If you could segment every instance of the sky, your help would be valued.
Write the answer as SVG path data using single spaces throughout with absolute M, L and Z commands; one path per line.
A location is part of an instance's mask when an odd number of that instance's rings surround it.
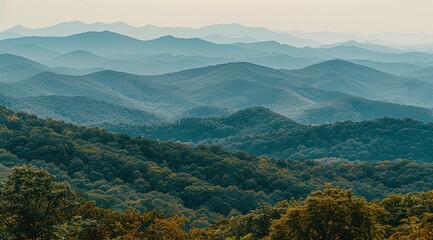
M 120 21 L 136 26 L 141 26 L 149 24 L 160 26 L 169 26 L 198 27 L 221 23 L 238 23 L 248 26 L 258 26 L 280 31 L 300 30 L 309 31 L 357 32 L 364 34 L 370 34 L 386 32 L 407 33 L 420 33 L 433 34 L 433 0 L 0 0 L 0 31 L 19 24 L 30 28 L 45 27 L 62 22 L 79 20 L 87 23 L 102 22 L 110 23 Z

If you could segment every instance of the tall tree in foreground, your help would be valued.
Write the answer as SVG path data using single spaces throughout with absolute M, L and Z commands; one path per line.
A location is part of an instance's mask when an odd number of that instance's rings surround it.
M 354 196 L 351 190 L 336 188 L 327 185 L 325 190 L 321 191 L 315 191 L 306 199 L 304 203 L 289 207 L 286 213 L 280 219 L 273 222 L 268 239 L 274 240 L 281 239 L 308 240 L 328 240 L 383 239 L 385 234 L 384 227 L 376 220 L 380 210 L 377 206 L 369 205 L 365 199 Z
M 6 231 L 8 238 L 17 239 L 50 239 L 56 224 L 61 220 L 62 212 L 74 205 L 75 194 L 71 191 L 66 183 L 56 183 L 53 176 L 41 169 L 35 168 L 30 165 L 14 168 L 8 177 L 6 182 L 0 186 L 0 220 Z

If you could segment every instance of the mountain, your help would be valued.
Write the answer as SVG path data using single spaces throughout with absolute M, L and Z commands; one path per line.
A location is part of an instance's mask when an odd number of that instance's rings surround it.
M 88 97 L 118 105 L 135 108 L 170 119 L 177 117 L 185 111 L 204 105 L 211 105 L 217 107 L 223 107 L 231 111 L 257 106 L 264 106 L 285 114 L 296 109 L 319 102 L 334 100 L 346 96 L 337 92 L 321 90 L 307 86 L 294 78 L 288 78 L 287 74 L 278 70 L 248 63 L 229 63 L 219 65 L 182 71 L 168 74 L 152 76 L 143 76 L 111 71 L 106 71 L 80 76 L 74 76 L 45 72 L 16 83 L 7 83 L 1 84 L 0 93 L 13 97 L 29 97 L 53 95 L 66 96 L 79 96 Z
M 403 76 L 409 75 L 410 77 L 410 73 L 415 71 L 419 71 L 425 69 L 425 67 L 415 64 L 411 63 L 399 62 L 380 62 L 367 60 L 351 59 L 346 60 L 349 61 L 353 63 L 365 66 L 376 69 L 377 70 L 396 75 L 405 75 Z
M 433 92 L 433 86 L 419 80 L 388 74 L 374 69 L 340 60 L 333 60 L 313 65 L 299 70 L 284 71 L 244 62 L 236 62 L 186 70 L 167 74 L 148 76 L 142 76 L 112 71 L 106 71 L 80 76 L 74 76 L 45 72 L 15 83 L 1 83 L 0 93 L 13 97 L 29 97 L 53 95 L 66 96 L 79 96 L 92 98 L 113 104 L 134 108 L 169 119 L 175 119 L 186 111 L 202 106 L 210 105 L 232 111 L 259 106 L 268 108 L 286 116 L 292 116 L 317 104 L 332 101 L 351 96 L 356 96 L 371 100 L 380 101 L 431 108 Z M 166 56 L 157 56 L 163 60 Z
M 202 68 L 187 70 L 179 72 L 150 77 L 149 79 L 155 83 L 161 84 L 182 89 L 203 104 L 211 105 L 233 109 L 240 109 L 257 106 L 265 106 L 282 113 L 317 102 L 327 101 L 331 99 L 336 99 L 347 95 L 332 91 L 325 91 L 310 87 L 304 84 L 302 80 L 298 79 L 278 70 L 244 62 L 235 62 Z
M 306 109 L 301 111 L 295 118 L 297 121 L 308 124 L 320 124 L 337 122 L 350 120 L 354 121 L 371 120 L 384 117 L 403 118 L 409 118 L 425 122 L 433 122 L 433 110 L 423 108 L 387 103 L 376 101 L 372 101 L 365 99 L 353 97 L 344 98 L 333 101 L 318 104 L 311 106 Z
M 90 52 L 81 50 L 73 51 L 44 62 L 48 66 L 57 68 L 94 69 L 106 69 L 143 75 L 152 75 L 168 73 L 189 69 L 230 62 L 233 60 L 227 58 L 196 56 L 192 56 L 165 54 L 118 54 L 105 57 L 99 56 Z
M 409 76 L 418 77 L 423 77 L 431 75 L 433 75 L 433 67 L 426 67 L 426 68 L 415 71 L 408 73 Z
M 406 212 L 421 214 L 431 205 L 431 192 L 413 193 L 433 188 L 431 177 L 433 173 L 433 163 L 398 160 L 374 162 L 363 162 L 332 158 L 303 161 L 257 157 L 241 151 L 229 152 L 217 146 L 203 146 L 191 147 L 178 143 L 152 141 L 141 137 L 133 138 L 126 135 L 109 133 L 101 129 L 80 127 L 57 121 L 40 119 L 33 115 L 15 112 L 0 106 L 0 177 L 9 175 L 1 189 L 12 193 L 1 199 L 12 206 L 2 213 L 15 216 L 28 216 L 28 211 L 18 213 L 14 209 L 32 209 L 29 203 L 53 196 L 60 196 L 60 204 L 71 203 L 71 208 L 56 207 L 56 211 L 47 211 L 47 216 L 60 222 L 63 228 L 76 228 L 75 221 L 82 218 L 84 212 L 86 221 L 97 223 L 102 232 L 97 236 L 124 238 L 130 234 L 159 239 L 162 235 L 166 239 L 184 239 L 187 235 L 198 236 L 232 236 L 240 232 L 232 226 L 242 226 L 240 235 L 253 232 L 258 239 L 265 234 L 272 221 L 282 219 L 285 224 L 287 213 L 300 206 L 302 212 L 305 205 L 291 205 L 288 200 L 312 198 L 321 204 L 336 206 L 332 209 L 317 207 L 312 214 L 333 213 L 343 203 L 350 206 L 336 212 L 345 217 L 354 200 L 361 207 L 349 212 L 357 217 L 371 216 L 358 209 L 372 211 L 371 204 L 379 209 L 376 223 L 400 234 L 400 229 L 405 227 L 401 220 L 407 216 Z M 426 146 L 409 141 L 416 137 L 421 138 L 431 133 L 431 126 L 409 121 L 403 123 L 389 119 L 391 126 L 379 129 L 387 123 L 370 122 L 355 126 L 349 124 L 339 126 L 344 134 L 355 134 L 353 127 L 362 131 L 369 131 L 369 137 L 375 134 L 387 136 L 394 135 L 398 127 L 404 127 L 406 136 L 400 136 L 397 155 L 404 151 L 406 145 L 417 156 Z M 94 233 L 94 224 L 84 224 L 78 227 L 81 231 Z M 385 153 L 392 151 L 393 142 L 387 142 L 379 147 Z M 407 128 L 421 129 L 422 135 L 407 135 Z M 359 143 L 352 139 L 353 149 L 343 148 L 346 152 L 358 152 Z M 311 140 L 296 150 L 303 155 Z M 338 134 L 339 128 L 323 128 L 318 134 L 331 130 Z M 51 225 L 44 223 L 42 231 L 51 231 Z M 11 233 L 10 228 L 2 228 L 1 234 Z M 22 227 L 17 232 L 28 232 L 29 227 Z M 183 224 L 189 224 L 195 228 L 182 228 Z M 317 155 L 321 149 L 312 149 Z M 95 239 L 84 235 L 83 239 Z M 333 224 L 332 229 L 342 226 Z M 319 205 L 306 201 L 311 206 Z M 22 192 L 28 188 L 31 193 Z M 56 235 L 63 234 L 55 230 Z
M 77 68 L 79 69 L 88 68 L 103 67 L 104 63 L 111 60 L 94 54 L 90 52 L 81 50 L 76 50 L 56 57 L 44 63 L 48 65 L 54 67 L 58 67 L 60 66 Z
M 352 59 L 363 59 L 376 61 L 389 62 L 407 62 L 411 63 L 424 62 L 429 62 L 432 58 L 433 54 L 431 53 L 410 51 L 406 52 L 391 53 L 378 51 L 374 50 L 365 49 L 361 47 L 357 46 L 337 46 L 335 47 L 326 48 L 320 49 L 314 49 L 314 51 L 318 52 L 318 56 L 326 57 L 327 56 L 335 58 Z
M 301 47 L 306 46 L 318 46 L 319 44 L 313 40 L 299 38 L 287 33 L 275 32 L 269 30 L 265 28 L 259 27 L 247 27 L 239 24 L 233 23 L 235 24 L 220 24 L 208 26 L 203 27 L 199 29 L 200 36 L 206 36 L 214 34 L 217 35 L 221 35 L 229 37 L 233 37 L 237 38 L 246 37 L 257 39 L 262 41 L 273 40 L 278 41 L 283 43 Z
M 346 121 L 326 125 L 312 126 L 301 125 L 283 116 L 261 108 L 250 108 L 225 117 L 204 119 L 185 119 L 169 124 L 153 126 L 114 125 L 104 126 L 111 131 L 144 136 L 154 139 L 176 141 L 197 144 L 219 145 L 231 150 L 242 150 L 259 155 L 264 155 L 294 160 L 299 159 L 313 159 L 335 157 L 343 158 L 351 160 L 374 161 L 392 159 L 410 159 L 416 161 L 433 161 L 431 151 L 433 128 L 433 123 L 425 123 L 409 119 L 402 119 L 386 118 L 357 122 Z
M 328 45 L 338 43 L 351 41 L 364 42 L 368 40 L 368 36 L 364 36 L 358 33 L 348 33 L 332 32 L 328 31 L 314 32 L 310 32 L 298 30 L 293 30 L 291 31 L 287 32 L 297 37 L 315 40 L 316 41 L 324 45 Z
M 297 57 L 292 57 L 288 55 L 278 54 L 280 55 L 274 55 L 268 56 L 249 59 L 246 61 L 256 64 L 273 68 L 282 69 L 297 69 L 306 67 L 316 62 L 313 61 L 315 60 L 305 58 Z
M 17 38 L 22 37 L 22 35 L 17 33 L 7 32 L 3 31 L 5 32 L 0 32 L 0 40 L 5 39 L 13 38 Z
M 0 82 L 15 82 L 19 81 L 24 80 L 33 76 L 47 71 L 51 71 L 60 74 L 77 75 L 81 75 L 93 73 L 102 70 L 99 68 L 95 68 L 77 69 L 69 67 L 59 67 L 51 68 L 47 66 L 42 64 L 20 56 L 11 54 L 0 54 Z
M 365 49 L 382 52 L 395 53 L 399 53 L 403 52 L 403 50 L 392 47 L 387 46 L 383 45 L 374 44 L 370 43 L 365 43 L 359 42 L 352 40 L 353 41 L 340 42 L 332 44 L 327 45 L 323 45 L 320 47 L 325 48 L 330 48 L 334 47 L 345 46 L 349 47 L 352 46 L 359 47 Z
M 154 114 L 166 117 L 177 113 L 179 114 L 185 110 L 185 106 L 194 107 L 195 103 L 190 100 L 188 96 L 182 94 L 173 89 L 160 85 L 152 83 L 141 76 L 113 71 L 104 71 L 82 76 L 75 76 L 56 74 L 49 72 L 45 72 L 19 82 L 11 83 L 5 83 L 0 88 L 0 93 L 13 97 L 29 97 L 53 95 L 66 96 L 80 96 L 87 97 L 118 105 L 135 108 Z
M 127 133 L 133 135 L 142 135 L 152 139 L 167 140 L 198 143 L 209 138 L 215 140 L 229 138 L 235 138 L 241 136 L 251 136 L 278 131 L 280 129 L 298 129 L 304 126 L 281 115 L 261 107 L 255 107 L 242 110 L 234 113 L 227 116 L 210 118 L 187 118 L 179 120 L 174 123 L 170 123 L 158 125 L 147 126 L 120 124 L 122 125 L 109 124 L 103 125 L 107 130 L 111 131 Z
M 123 35 L 107 31 L 101 32 L 86 32 L 64 37 L 25 37 L 14 39 L 6 39 L 0 41 L 0 52 L 5 52 L 12 48 L 30 44 L 59 53 L 66 53 L 78 50 L 86 51 L 103 56 L 121 54 L 155 54 L 170 53 L 176 55 L 196 55 L 216 57 L 235 58 L 237 59 L 264 56 L 267 54 L 257 50 L 250 50 L 227 44 L 217 44 L 209 42 L 196 38 L 190 38 L 186 39 L 180 38 L 176 38 L 172 36 L 166 36 L 151 40 L 143 41 Z
M 109 24 L 105 23 L 95 23 L 89 24 L 77 21 L 60 23 L 56 25 L 44 28 L 34 29 L 29 29 L 21 26 L 17 26 L 7 30 L 1 34 L 18 34 L 24 36 L 65 36 L 92 31 L 110 31 L 140 39 L 147 40 L 157 38 L 168 35 L 184 38 L 200 38 L 214 35 L 218 35 L 224 38 L 249 39 L 267 40 L 274 39 L 289 44 L 297 46 L 304 46 L 311 45 L 318 46 L 317 42 L 306 39 L 299 38 L 287 33 L 282 33 L 276 32 L 263 28 L 249 27 L 238 24 L 221 24 L 206 26 L 196 29 L 194 28 L 180 27 L 173 28 L 148 25 L 140 27 L 134 27 L 122 22 L 118 22 Z
M 0 54 L 0 82 L 11 82 L 23 80 L 32 76 L 49 70 L 48 67 L 38 63 L 22 57 L 10 54 Z
M 178 119 L 187 118 L 204 118 L 219 117 L 226 116 L 230 114 L 229 110 L 225 108 L 212 106 L 203 106 L 199 107 L 187 110 L 181 114 L 178 118 Z
M 287 72 L 293 78 L 304 79 L 304 83 L 322 89 L 330 91 L 338 91 L 350 95 L 357 96 L 368 99 L 402 104 L 419 106 L 428 108 L 432 107 L 433 86 L 425 82 L 415 79 L 388 74 L 371 68 L 340 60 L 332 60 L 310 66 L 300 70 L 295 70 Z
M 89 98 L 83 97 L 48 96 L 17 98 L 10 98 L 0 95 L 0 104 L 7 106 L 16 111 L 20 111 L 35 114 L 42 118 L 51 118 L 82 125 L 96 125 L 105 123 L 120 124 L 118 123 L 133 124 L 149 124 L 162 120 L 154 115 L 139 110 L 123 107 Z
M 317 61 L 317 59 L 328 60 L 337 58 L 342 59 L 355 59 L 385 62 L 401 62 L 417 64 L 421 62 L 426 63 L 431 62 L 433 54 L 431 53 L 409 51 L 405 52 L 385 52 L 367 49 L 356 45 L 341 45 L 330 47 L 315 48 L 307 47 L 300 48 L 281 43 L 274 41 L 264 41 L 266 42 L 246 43 L 235 43 L 233 45 L 247 49 L 272 53 L 277 53 L 289 55 L 293 57 L 299 57 L 312 59 Z
M 181 214 L 191 217 L 191 224 L 204 227 L 232 214 L 233 209 L 241 213 L 246 213 L 264 203 L 272 203 L 288 199 L 305 197 L 311 190 L 323 188 L 326 183 L 330 182 L 338 186 L 353 187 L 357 193 L 369 199 L 381 198 L 390 193 L 405 193 L 433 187 L 430 180 L 433 169 L 432 163 L 420 163 L 403 160 L 385 161 L 374 163 L 341 160 L 333 158 L 310 161 L 301 161 L 256 157 L 245 152 L 229 152 L 217 146 L 208 147 L 204 146 L 191 147 L 178 143 L 152 141 L 141 137 L 135 138 L 126 135 L 109 133 L 101 129 L 81 127 L 49 119 L 43 120 L 29 114 L 17 113 L 0 106 L 0 132 L 2 136 L 0 143 L 0 171 L 10 171 L 12 167 L 28 163 L 55 174 L 59 182 L 66 181 L 88 199 L 96 202 L 97 206 L 114 209 L 134 208 L 140 211 L 156 210 L 165 216 L 177 216 Z M 325 137 L 328 131 L 340 139 L 347 138 L 348 146 L 343 140 L 334 150 L 350 156 L 358 151 L 363 142 L 369 143 L 372 147 L 377 146 L 382 151 L 382 155 L 375 155 L 375 159 L 390 157 L 389 152 L 396 156 L 402 156 L 406 152 L 412 153 L 411 157 L 427 156 L 431 158 L 431 148 L 430 138 L 426 138 L 425 146 L 413 140 L 431 136 L 432 126 L 412 121 L 402 121 L 390 119 L 353 124 L 349 123 L 332 126 L 315 127 L 309 133 L 302 128 L 293 128 L 293 122 L 263 109 L 252 109 L 228 117 L 225 123 L 237 127 L 263 122 L 261 126 L 266 127 L 266 123 L 261 121 L 262 117 L 269 117 L 276 120 L 275 127 L 288 123 L 288 132 L 298 133 L 300 138 L 288 138 L 288 147 L 301 143 L 305 144 L 293 150 L 302 156 L 311 150 L 311 154 L 321 155 L 324 149 L 310 147 L 321 141 L 336 141 Z M 268 144 L 259 150 L 266 150 L 274 145 Z M 390 141 L 394 137 L 401 137 L 396 142 Z M 408 129 L 416 131 L 408 135 Z M 358 142 L 358 135 L 363 141 Z M 276 146 L 282 144 L 275 141 Z
M 30 42 L 26 42 L 24 43 L 4 44 L 4 45 L 0 47 L 0 53 L 4 53 L 22 56 L 31 59 L 35 61 L 44 61 L 60 55 L 60 53 L 49 49 L 50 48 L 44 48 L 40 46 L 34 44 Z M 12 40 L 10 41 L 14 42 L 16 41 Z M 6 41 L 8 40 L 4 40 L 2 41 Z
M 259 40 L 253 38 L 247 37 L 239 37 L 237 38 L 233 37 L 229 37 L 221 35 L 216 35 L 214 34 L 212 35 L 201 37 L 200 38 L 207 41 L 219 44 L 228 44 L 242 42 L 248 42 L 246 43 L 254 42 L 258 42 Z

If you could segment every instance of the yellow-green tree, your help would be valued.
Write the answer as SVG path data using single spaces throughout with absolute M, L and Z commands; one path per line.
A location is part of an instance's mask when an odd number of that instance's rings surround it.
M 55 226 L 62 218 L 62 211 L 74 206 L 74 202 L 75 198 L 74 194 L 65 183 L 56 183 L 53 176 L 41 169 L 35 168 L 30 165 L 14 168 L 8 177 L 6 183 L 1 185 L 0 192 L 0 220 L 4 227 L 4 233 L 8 238 L 17 239 L 51 239 Z
M 395 228 L 395 233 L 389 238 L 392 240 L 433 240 L 433 213 L 424 213 L 422 219 L 415 216 L 403 219 L 400 221 L 402 224 Z
M 377 220 L 378 210 L 378 206 L 369 205 L 364 198 L 355 197 L 351 191 L 327 185 L 325 189 L 321 191 L 314 191 L 304 202 L 289 207 L 286 213 L 280 219 L 273 222 L 268 239 L 277 240 L 287 239 L 300 240 L 343 240 L 366 239 L 382 239 L 385 234 L 384 228 Z

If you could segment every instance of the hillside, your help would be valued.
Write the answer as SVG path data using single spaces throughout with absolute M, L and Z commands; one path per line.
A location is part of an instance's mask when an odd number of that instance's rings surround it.
M 245 108 L 261 106 L 269 108 L 282 113 L 318 102 L 333 100 L 346 96 L 345 94 L 340 93 L 333 91 L 326 91 L 311 87 L 303 83 L 302 79 L 297 78 L 275 69 L 244 62 L 236 62 L 200 68 L 187 70 L 179 72 L 149 77 L 149 79 L 155 83 L 163 84 L 167 86 L 179 88 L 189 92 L 188 94 L 196 99 L 203 104 L 212 105 L 237 110 Z
M 32 76 L 49 70 L 49 67 L 43 65 L 25 58 L 18 56 L 10 54 L 0 54 L 0 82 L 13 82 L 23 80 Z
M 191 216 L 191 221 L 202 226 L 212 223 L 234 210 L 244 213 L 256 208 L 263 202 L 273 203 L 281 200 L 305 196 L 313 189 L 321 188 L 327 182 L 353 188 L 356 193 L 370 199 L 383 197 L 394 192 L 403 193 L 432 188 L 431 178 L 433 167 L 431 163 L 419 163 L 401 160 L 373 163 L 351 162 L 335 159 L 311 161 L 276 160 L 263 157 L 258 158 L 243 152 L 228 152 L 217 146 L 208 147 L 200 146 L 193 148 L 177 143 L 151 141 L 143 138 L 132 138 L 126 135 L 112 134 L 100 129 L 86 128 L 51 120 L 41 120 L 32 115 L 13 112 L 0 106 L 0 169 L 7 171 L 12 167 L 28 162 L 48 170 L 56 175 L 59 181 L 67 181 L 82 192 L 87 198 L 95 200 L 99 206 L 117 209 L 123 209 L 128 206 L 141 210 L 157 209 L 169 216 L 180 213 Z M 364 132 L 379 142 L 383 157 L 390 152 L 397 155 L 396 148 L 400 151 L 414 142 L 414 137 L 423 139 L 428 149 L 423 150 L 423 144 L 406 149 L 416 158 L 424 153 L 431 157 L 431 142 L 425 141 L 431 134 L 432 125 L 424 125 L 418 122 L 388 119 L 357 124 L 347 123 L 333 126 L 325 126 L 309 130 L 294 128 L 282 132 L 308 132 L 303 137 L 290 139 L 291 144 L 303 143 L 305 147 L 298 147 L 297 154 L 304 154 L 317 139 L 341 139 L 344 135 L 353 145 Z M 249 112 L 242 112 L 223 120 L 235 127 L 242 128 L 244 123 L 237 120 L 245 117 L 260 125 L 260 119 L 251 119 Z M 394 136 L 396 126 L 402 126 L 401 134 L 405 134 L 404 138 L 399 138 L 399 144 L 394 146 L 395 142 L 384 144 L 382 138 L 384 134 Z M 261 112 L 293 127 L 294 123 L 262 109 L 253 109 L 252 113 Z M 420 130 L 408 135 L 408 129 L 414 125 Z M 388 130 L 380 131 L 382 125 L 389 126 Z M 425 157 L 416 159 L 430 161 Z M 345 157 L 343 151 L 340 156 Z
M 316 104 L 307 108 L 307 109 L 301 111 L 296 115 L 295 119 L 303 123 L 314 124 L 320 124 L 345 121 L 349 120 L 354 121 L 371 120 L 384 117 L 401 118 L 408 118 L 426 122 L 433 122 L 433 110 L 418 107 L 395 104 L 369 100 L 355 97 L 349 97 L 323 103 Z
M 332 60 L 313 65 L 300 70 L 294 70 L 286 73 L 297 79 L 304 79 L 305 83 L 324 90 L 332 91 L 338 91 L 349 95 L 356 96 L 372 100 L 384 101 L 408 105 L 412 105 L 430 108 L 432 107 L 433 85 L 416 79 L 392 75 L 367 67 L 341 60 Z
M 196 143 L 206 139 L 221 139 L 230 138 L 236 136 L 244 136 L 276 131 L 281 128 L 289 129 L 302 127 L 303 126 L 283 116 L 261 107 L 242 110 L 224 117 L 210 118 L 190 118 L 182 119 L 174 123 L 170 123 L 166 124 L 149 126 L 129 125 L 125 124 L 117 125 L 102 125 L 108 130 L 126 133 L 132 135 L 143 135 L 152 139 L 169 140 L 175 141 L 190 142 Z
M 184 112 L 179 116 L 177 117 L 178 119 L 189 118 L 206 118 L 217 117 L 226 116 L 230 114 L 229 110 L 225 108 L 210 106 L 203 106 L 191 109 L 190 109 Z
M 135 108 L 167 118 L 175 118 L 185 111 L 204 105 L 212 105 L 216 107 L 224 107 L 231 111 L 260 106 L 269 108 L 283 114 L 315 103 L 333 100 L 347 96 L 339 92 L 322 90 L 309 86 L 279 70 L 241 62 L 224 64 L 182 71 L 168 74 L 152 76 L 142 76 L 112 71 L 106 71 L 80 76 L 72 76 L 45 72 L 19 82 L 1 84 L 0 93 L 13 97 L 27 97 L 53 95 L 66 96 L 83 96 L 123 106 Z
M 430 146 L 433 140 L 430 136 L 433 132 L 433 123 L 424 123 L 409 119 L 399 119 L 387 118 L 358 122 L 340 122 L 327 125 L 311 126 L 302 125 L 263 108 L 251 108 L 231 115 L 227 117 L 204 119 L 186 119 L 170 124 L 165 124 L 158 126 L 143 126 L 113 125 L 105 126 L 109 131 L 121 132 L 134 135 L 141 135 L 154 139 L 187 142 L 198 144 L 217 144 L 232 150 L 241 150 L 260 155 L 268 155 L 282 158 L 299 159 L 311 159 L 335 157 L 352 160 L 375 161 L 390 159 L 406 159 L 429 162 L 433 161 Z
M 15 47 L 23 45 L 30 44 L 59 53 L 66 53 L 78 50 L 84 50 L 99 55 L 132 54 L 156 54 L 169 53 L 177 55 L 195 55 L 234 58 L 239 59 L 266 55 L 262 52 L 257 50 L 248 50 L 233 45 L 225 44 L 216 44 L 196 38 L 176 38 L 172 36 L 165 36 L 150 40 L 143 41 L 113 32 L 107 31 L 91 31 L 63 37 L 26 37 L 11 39 L 0 40 L 0 52 L 7 51 Z
M 82 76 L 75 76 L 56 74 L 49 72 L 41 73 L 23 81 L 12 83 L 5 83 L 0 89 L 0 93 L 12 97 L 29 97 L 53 95 L 64 96 L 81 96 L 103 101 L 118 105 L 135 108 L 146 111 L 150 113 L 156 113 L 165 116 L 183 112 L 186 106 L 194 107 L 195 105 L 186 95 L 164 86 L 152 83 L 141 76 L 130 74 L 111 71 L 104 71 Z
M 110 59 L 99 56 L 87 51 L 79 50 L 74 50 L 76 51 L 69 52 L 65 54 L 58 56 L 50 60 L 45 62 L 48 66 L 57 67 L 61 66 L 81 69 L 86 68 L 91 68 L 104 67 L 105 69 L 104 63 L 110 61 Z
M 26 112 L 37 115 L 41 118 L 47 118 L 58 119 L 64 121 L 81 125 L 96 125 L 105 123 L 120 124 L 118 123 L 131 124 L 150 124 L 161 120 L 157 116 L 135 109 L 128 108 L 84 97 L 47 96 L 16 98 L 10 98 L 0 95 L 0 103 L 16 111 Z

